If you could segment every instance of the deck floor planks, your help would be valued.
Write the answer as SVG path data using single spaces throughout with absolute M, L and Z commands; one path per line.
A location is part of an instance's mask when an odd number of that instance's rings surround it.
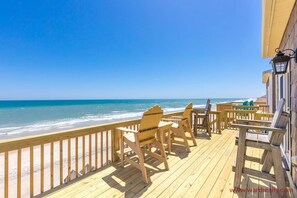
M 224 186 L 221 184 L 225 184 L 227 176 L 230 174 L 232 168 L 230 165 L 234 159 L 234 157 L 236 153 L 235 146 L 232 148 L 230 145 L 230 149 L 227 150 L 219 161 L 217 166 L 215 168 L 211 173 L 201 188 L 196 196 L 197 197 L 207 195 L 207 197 L 210 197 L 210 193 L 215 193 L 217 194 L 212 197 L 220 197 Z M 221 174 L 219 176 L 218 172 L 219 173 Z
M 200 161 L 199 159 L 202 158 L 202 159 L 206 159 L 209 154 L 216 148 L 218 147 L 218 145 L 222 142 L 218 141 L 217 141 L 213 143 L 215 144 L 209 145 L 211 146 L 208 145 L 206 150 L 203 150 L 203 152 L 196 153 L 194 154 L 192 153 L 189 155 L 190 159 L 185 162 L 182 163 L 182 167 L 179 167 L 172 172 L 166 175 L 160 180 L 149 189 L 147 191 L 143 192 L 142 191 L 144 197 L 154 197 L 158 195 L 163 191 L 168 188 L 168 186 L 174 182 L 174 184 L 179 182 L 179 180 L 183 178 L 181 177 L 180 179 L 180 177 L 184 171 L 196 161 Z M 141 195 L 140 194 L 139 192 L 136 196 L 137 196 Z
M 178 155 L 174 155 L 177 147 L 173 146 L 173 155 L 168 155 L 169 171 L 163 171 L 157 170 L 148 173 L 153 183 L 147 184 L 143 182 L 140 171 L 131 165 L 126 165 L 125 168 L 121 168 L 118 163 L 114 163 L 110 166 L 71 183 L 58 190 L 51 192 L 47 197 L 116 197 L 176 197 L 180 195 L 192 195 L 188 197 L 201 197 L 200 194 L 204 197 L 233 197 L 278 197 L 276 193 L 256 193 L 252 194 L 248 193 L 234 193 L 229 190 L 233 188 L 234 173 L 231 170 L 233 160 L 236 158 L 236 152 L 237 148 L 234 144 L 236 130 L 224 130 L 221 135 L 217 134 L 213 134 L 211 140 L 197 138 L 198 147 L 191 147 L 192 152 L 188 154 L 182 152 Z M 253 177 L 242 176 L 242 188 L 275 187 L 275 183 Z M 262 152 L 257 149 L 248 149 L 246 153 L 255 157 L 259 157 Z M 253 168 L 260 170 L 261 165 L 246 160 L 245 167 Z M 156 165 L 161 169 L 165 166 L 148 159 L 149 164 Z M 195 186 L 191 187 L 188 182 L 191 182 Z M 185 194 L 192 191 L 193 193 Z
M 140 183 L 138 184 L 129 190 L 127 192 L 128 195 L 131 191 L 136 197 L 137 192 L 139 195 L 140 191 L 143 191 L 152 185 L 151 183 L 148 187 L 148 184 Z M 174 156 L 175 157 L 171 156 L 170 158 L 174 158 L 171 163 L 169 169 L 170 167 L 170 172 L 171 172 L 178 167 L 180 159 L 181 158 L 187 157 L 188 153 L 184 150 L 183 155 L 178 156 L 180 157 Z M 160 178 L 164 178 L 165 181 L 168 176 L 167 177 L 166 172 L 162 172 L 160 173 L 151 177 L 151 178 L 154 182 L 155 185 L 157 185 L 160 181 Z M 204 141 L 199 142 L 199 139 L 197 143 L 198 144 L 197 149 L 196 149 L 191 153 L 199 152 L 197 151 L 202 152 L 206 150 L 208 148 L 206 142 Z M 173 148 L 175 148 L 174 146 Z M 182 149 L 184 149 L 183 147 Z M 157 179 L 158 177 L 159 179 Z
M 64 194 L 65 198 L 68 197 L 74 196 L 78 197 L 82 197 L 91 196 L 91 194 L 97 193 L 101 193 L 101 194 L 108 190 L 112 189 L 118 185 L 122 185 L 123 181 L 128 182 L 136 178 L 140 178 L 139 182 L 143 180 L 141 180 L 142 177 L 140 171 L 134 167 L 126 164 L 124 168 L 120 167 L 118 163 L 117 165 L 114 165 L 118 168 L 113 172 L 109 172 L 109 174 L 105 174 L 100 178 L 100 182 L 98 182 L 98 178 L 97 176 L 97 181 L 93 181 L 93 183 L 87 183 L 87 186 L 85 186 L 88 190 L 79 192 L 73 191 L 69 194 Z M 151 161 L 151 159 L 149 159 L 145 161 Z M 117 170 L 120 169 L 120 171 Z
M 212 186 L 209 193 L 208 192 L 208 197 L 212 198 L 216 198 L 220 197 L 224 189 L 224 187 L 226 183 L 227 179 L 230 174 L 232 170 L 232 167 L 229 165 L 233 162 L 235 154 L 236 156 L 236 151 L 235 146 L 234 146 L 232 151 L 225 163 L 221 161 L 221 163 L 224 163 L 224 166 L 220 173 L 220 174 L 215 182 L 211 184 Z M 203 187 L 202 188 L 203 190 Z
M 223 192 L 222 192 L 220 197 L 222 198 L 229 197 L 227 198 L 232 198 L 234 194 L 235 193 L 230 192 L 230 189 L 233 189 L 234 175 L 235 175 L 233 171 L 231 171 L 228 177 L 225 185 L 224 188 Z
M 66 187 L 57 190 L 53 193 L 48 195 L 43 196 L 46 197 L 61 197 L 66 194 L 74 191 L 73 190 L 73 189 L 84 188 L 86 184 L 87 185 L 93 181 L 91 180 L 97 180 L 98 177 L 102 177 L 107 174 L 109 174 L 114 171 L 116 171 L 120 172 L 122 170 L 112 166 L 111 167 L 105 168 L 99 172 L 95 174 L 92 174 L 84 176 L 84 178 L 79 178 L 78 181 L 74 182 L 73 181 L 69 183 Z
M 198 192 L 204 183 L 207 179 L 210 174 L 211 174 L 213 170 L 216 166 L 219 160 L 223 154 L 227 151 L 230 146 L 231 142 L 233 143 L 233 139 L 228 137 L 227 142 L 225 142 L 223 147 L 217 151 L 218 156 L 217 159 L 215 158 L 212 159 L 203 170 L 199 176 L 200 177 L 196 177 L 194 181 L 189 187 L 183 194 L 183 197 L 195 197 Z M 217 175 L 220 173 L 216 173 Z M 231 136 L 232 138 L 232 135 Z
M 165 172 L 159 175 L 161 176 L 154 178 L 153 183 L 148 186 L 144 186 L 140 184 L 139 184 L 132 189 L 130 190 L 136 194 L 136 196 L 134 197 L 141 196 L 145 196 L 144 192 L 148 194 L 150 192 L 159 185 L 167 180 L 170 175 L 182 166 L 185 162 L 181 162 L 181 161 L 180 157 L 184 157 L 182 156 L 179 157 L 175 156 L 175 162 L 172 167 L 170 165 L 170 172 Z M 197 143 L 198 146 L 192 151 L 190 155 L 185 158 L 189 158 L 189 159 L 193 157 L 193 155 L 199 155 L 206 151 L 206 150 L 210 148 L 210 145 L 206 143 L 208 142 L 203 141 L 199 142 L 199 139 Z M 214 138 L 216 139 L 220 138 L 218 137 Z M 185 150 L 186 155 L 188 155 L 186 151 Z
M 125 172 L 123 172 L 121 167 L 115 166 L 111 166 L 105 169 L 100 172 L 93 174 L 82 179 L 74 183 L 70 184 L 70 185 L 67 189 L 63 188 L 55 193 L 54 194 L 55 196 L 53 197 L 68 197 L 73 195 L 77 195 L 77 191 L 82 188 L 85 190 L 83 191 L 80 192 L 82 193 L 87 193 L 84 191 L 88 191 L 92 189 L 87 188 L 91 185 L 95 183 L 98 183 L 98 178 L 102 178 L 107 175 L 112 173 L 113 172 L 119 173 L 125 175 L 126 173 L 128 177 L 129 175 L 129 173 Z M 100 182 L 101 183 L 97 184 L 101 186 L 105 184 L 101 182 Z
M 194 182 L 200 175 L 208 166 L 211 161 L 216 158 L 220 155 L 220 152 L 217 152 L 217 150 L 224 150 L 224 146 L 226 146 L 226 142 L 230 139 L 231 135 L 230 133 L 230 137 L 228 136 L 223 140 L 225 141 L 216 141 L 217 145 L 216 147 L 215 145 L 213 150 L 208 150 L 208 152 L 204 153 L 204 156 L 199 156 L 192 166 L 192 168 L 190 169 L 181 176 L 178 180 L 173 182 L 172 188 L 171 191 L 173 190 L 173 191 L 170 195 L 170 192 L 168 188 L 160 195 L 168 196 L 177 197 L 182 197 Z
M 192 158 L 192 155 L 196 152 L 202 152 L 202 151 L 207 149 L 207 146 L 203 144 L 200 145 L 201 149 L 202 150 L 196 149 L 188 157 L 188 154 L 184 148 L 182 147 L 179 148 L 180 151 L 180 148 L 182 152 L 182 156 L 176 157 L 178 156 L 172 157 L 171 155 L 172 160 L 171 162 L 172 166 L 169 167 L 170 171 L 171 172 L 167 171 L 161 172 L 150 177 L 153 181 L 153 183 L 148 185 L 142 182 L 138 183 L 141 185 L 143 185 L 142 189 L 149 185 L 150 189 L 153 189 L 153 185 L 158 186 L 157 184 L 159 183 L 158 180 L 163 177 L 165 181 L 167 179 L 168 179 L 169 174 L 173 172 L 176 168 L 177 170 L 179 169 L 182 162 L 179 158 L 181 157 Z M 122 195 L 123 193 L 125 194 L 129 194 L 130 191 L 128 190 L 131 190 L 139 184 L 136 182 L 130 184 L 126 187 L 124 192 L 122 191 L 117 191 L 117 193 L 115 189 L 111 189 L 108 191 L 113 191 L 114 193 L 109 192 L 108 194 L 104 194 L 109 197 L 115 196 L 113 197 L 118 197 Z M 135 197 L 144 196 L 146 195 L 141 195 L 141 191 L 137 191 Z

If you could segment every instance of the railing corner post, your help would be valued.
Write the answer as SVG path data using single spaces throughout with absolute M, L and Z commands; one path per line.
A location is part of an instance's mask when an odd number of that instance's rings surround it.
M 221 119 L 222 115 L 221 117 L 221 112 L 219 112 L 218 115 L 218 121 L 217 126 L 219 134 L 221 134 L 221 122 L 223 121 Z
M 112 149 L 113 151 L 112 156 L 113 154 L 112 159 L 113 162 L 118 161 L 119 157 L 118 157 L 116 152 L 119 150 L 119 136 L 116 129 L 115 127 L 112 131 Z

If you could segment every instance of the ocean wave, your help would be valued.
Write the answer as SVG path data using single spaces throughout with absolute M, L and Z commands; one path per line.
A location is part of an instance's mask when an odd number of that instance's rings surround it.
M 117 113 L 113 112 L 112 114 L 94 115 L 88 114 L 84 116 L 79 118 L 75 118 L 63 119 L 52 121 L 44 121 L 36 123 L 15 127 L 6 127 L 0 128 L 0 136 L 6 135 L 8 136 L 20 134 L 24 133 L 25 134 L 35 134 L 38 132 L 49 132 L 69 129 L 76 128 L 98 124 L 106 123 L 124 120 L 140 118 L 144 112 L 142 112 Z M 184 107 L 179 108 L 164 108 L 164 112 L 171 112 L 180 111 L 184 109 Z
M 6 127 L 0 128 L 0 136 L 7 135 L 9 136 L 19 134 L 25 133 L 28 134 L 33 134 L 39 132 L 43 132 L 56 131 L 68 129 L 81 127 L 91 125 L 111 122 L 114 121 L 124 120 L 136 118 L 141 117 L 141 116 L 143 112 L 132 112 L 128 113 L 117 114 L 95 115 L 89 115 L 78 118 L 60 119 L 61 120 L 51 121 L 45 121 L 17 127 Z

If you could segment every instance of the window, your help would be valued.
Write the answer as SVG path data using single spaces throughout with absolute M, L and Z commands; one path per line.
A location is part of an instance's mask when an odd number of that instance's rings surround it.
M 283 94 L 284 90 L 283 83 L 284 85 L 283 80 L 284 80 L 282 75 L 280 78 L 280 98 L 284 98 L 284 92 Z

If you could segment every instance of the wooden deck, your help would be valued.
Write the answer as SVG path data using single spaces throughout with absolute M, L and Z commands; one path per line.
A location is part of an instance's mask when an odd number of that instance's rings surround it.
M 198 147 L 191 147 L 191 153 L 188 154 L 182 147 L 173 145 L 173 151 L 168 157 L 170 171 L 164 171 L 164 165 L 159 163 L 152 159 L 148 158 L 146 160 L 150 169 L 149 176 L 152 182 L 149 184 L 144 183 L 141 174 L 139 170 L 130 165 L 126 165 L 125 168 L 120 167 L 118 163 L 115 163 L 102 170 L 97 171 L 85 177 L 81 178 L 53 191 L 46 195 L 41 195 L 48 197 L 110 197 L 216 197 L 278 197 L 278 194 L 273 192 L 248 192 L 232 193 L 234 174 L 231 170 L 233 161 L 236 155 L 235 136 L 236 130 L 225 130 L 220 134 L 213 134 L 211 140 L 207 139 L 207 136 L 203 134 L 198 135 L 197 140 Z M 265 189 L 272 188 L 276 188 L 275 183 L 245 175 L 242 180 L 243 184 L 242 188 L 249 189 L 247 190 L 260 188 Z M 249 149 L 247 154 L 259 157 L 261 153 L 258 149 Z M 255 169 L 260 169 L 260 165 L 252 162 L 246 162 L 245 166 Z M 287 193 L 287 197 L 293 197 L 291 193 Z

